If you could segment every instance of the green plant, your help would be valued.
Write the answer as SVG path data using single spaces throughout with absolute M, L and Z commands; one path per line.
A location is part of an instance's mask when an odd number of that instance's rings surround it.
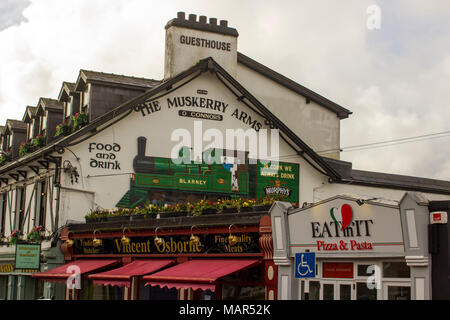
M 2 155 L 0 157 L 0 165 L 2 165 L 8 161 L 10 161 L 12 159 L 12 155 L 10 150 L 7 151 L 2 153 Z
M 66 121 L 62 122 L 64 123 L 59 124 L 56 128 L 55 138 L 61 135 L 64 135 L 70 132 L 70 128 Z
M 146 203 L 143 207 L 138 210 L 140 214 L 151 214 L 155 215 L 160 211 L 158 207 L 155 205 L 151 203 Z
M 233 200 L 233 202 L 239 213 L 242 209 L 243 208 L 250 208 L 254 206 L 256 201 L 242 198 L 238 198 L 238 199 Z
M 91 211 L 84 217 L 89 218 L 101 218 L 106 217 L 109 215 L 111 215 L 111 211 L 109 210 L 107 210 L 98 208 L 96 209 L 91 209 Z
M 188 204 L 178 203 L 172 206 L 173 212 L 185 212 L 189 211 L 189 207 Z
M 82 112 L 78 112 L 72 117 L 73 121 L 73 129 L 76 130 L 86 124 L 87 124 L 88 120 L 88 117 L 86 113 Z
M 15 229 L 11 234 L 9 238 L 9 241 L 10 245 L 14 245 L 16 244 L 18 239 L 19 239 L 20 233 L 19 231 Z
M 41 232 L 44 230 L 42 226 L 34 226 L 32 230 L 28 233 L 26 238 L 27 238 L 28 241 L 32 241 L 36 242 L 41 241 Z
M 32 144 L 33 146 L 38 148 L 43 146 L 44 144 L 44 137 L 42 135 L 38 135 L 32 140 Z
M 19 149 L 19 155 L 22 156 L 23 156 L 31 151 L 32 151 L 33 144 L 29 141 L 25 142 L 22 142 Z

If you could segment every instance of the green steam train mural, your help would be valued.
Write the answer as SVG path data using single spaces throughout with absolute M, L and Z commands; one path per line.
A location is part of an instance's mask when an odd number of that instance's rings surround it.
M 190 149 L 186 147 L 181 148 L 178 159 L 159 157 L 145 156 L 147 141 L 146 137 L 139 137 L 137 141 L 138 151 L 133 161 L 134 174 L 130 181 L 130 189 L 115 206 L 125 208 L 133 208 L 144 204 L 149 201 L 155 204 L 168 204 L 206 199 L 214 201 L 220 198 L 241 198 L 257 199 L 267 196 L 282 196 L 287 201 L 298 204 L 299 169 L 298 164 L 282 162 L 272 163 L 265 163 L 258 160 L 249 161 L 247 153 L 234 151 L 230 152 L 218 149 L 210 149 L 205 151 L 201 162 L 190 160 Z

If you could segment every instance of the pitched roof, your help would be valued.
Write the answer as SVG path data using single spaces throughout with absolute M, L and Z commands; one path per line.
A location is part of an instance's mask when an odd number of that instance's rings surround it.
M 238 51 L 237 59 L 238 57 L 238 62 L 255 71 L 265 76 L 283 86 L 311 100 L 328 109 L 333 112 L 335 112 L 340 119 L 348 118 L 348 117 L 352 112 L 345 108 L 328 99 L 305 87 L 267 67 L 243 54 Z
M 86 83 L 90 81 L 121 85 L 127 85 L 137 87 L 148 88 L 152 88 L 161 83 L 161 81 L 156 80 L 152 79 L 133 77 L 131 76 L 119 75 L 111 73 L 106 73 L 94 71 L 86 70 L 81 69 L 77 81 L 75 85 L 75 90 L 81 91 L 83 88 L 83 83 Z
M 289 141 L 291 146 L 295 145 L 299 148 L 294 148 L 300 157 L 301 157 L 317 170 L 333 179 L 337 179 L 339 174 L 330 166 L 290 129 L 253 96 L 235 79 L 230 74 L 211 58 L 207 58 L 201 60 L 194 66 L 163 82 L 142 94 L 115 108 L 92 122 L 80 130 L 58 141 L 60 146 L 68 145 L 70 141 L 81 135 L 127 111 L 131 112 L 140 106 L 144 101 L 160 92 L 165 91 L 170 88 L 176 83 L 194 74 L 197 74 L 191 80 L 207 70 L 221 75 L 218 79 L 244 103 L 249 104 L 243 100 L 245 99 L 256 108 L 260 115 L 271 121 L 283 133 L 282 138 Z M 230 89 L 230 85 L 235 88 Z M 239 92 L 238 96 L 235 91 Z
M 57 100 L 61 102 L 62 101 L 64 101 L 69 97 L 70 93 L 75 91 L 75 83 L 68 82 L 64 81 L 62 84 L 59 95 Z
M 35 116 L 37 109 L 37 107 L 31 106 L 27 106 L 23 117 L 22 121 L 26 123 L 30 122 L 33 117 Z
M 63 110 L 63 104 L 59 102 L 59 101 L 55 99 L 45 98 L 41 97 L 39 100 L 38 106 L 37 113 L 39 113 L 39 110 L 44 108 L 47 109 L 54 111 L 62 112 Z
M 7 119 L 6 123 L 6 127 L 11 130 L 17 130 L 21 131 L 25 130 L 26 132 L 27 126 L 23 121 L 11 119 Z
M 352 169 L 352 163 L 333 159 L 322 158 L 328 163 L 340 174 L 341 178 L 338 182 L 378 187 L 384 187 L 393 189 L 410 190 L 434 193 L 439 193 L 450 194 L 450 181 L 439 180 L 420 177 L 416 177 L 403 175 L 393 174 Z

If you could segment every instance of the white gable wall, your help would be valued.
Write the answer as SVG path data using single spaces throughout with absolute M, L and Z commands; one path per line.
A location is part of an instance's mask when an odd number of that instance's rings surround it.
M 340 120 L 335 113 L 327 109 L 312 101 L 306 104 L 306 98 L 247 67 L 238 63 L 237 74 L 237 80 L 252 94 L 283 122 L 307 144 L 316 152 L 327 150 L 338 150 L 340 146 Z M 339 152 L 325 154 L 327 157 L 339 159 Z
M 137 153 L 137 138 L 141 136 L 147 137 L 146 156 L 170 157 L 172 149 L 178 142 L 171 141 L 171 134 L 175 129 L 184 128 L 194 133 L 194 121 L 200 120 L 179 115 L 180 110 L 204 112 L 223 116 L 223 121 L 203 120 L 202 125 L 203 133 L 208 129 L 216 128 L 222 132 L 225 137 L 225 129 L 250 129 L 250 125 L 236 118 L 232 114 L 237 109 L 244 112 L 261 123 L 263 129 L 268 129 L 261 117 L 240 102 L 236 98 L 215 76 L 205 72 L 197 79 L 167 95 L 157 99 L 162 110 L 149 114 L 134 111 L 124 119 L 83 142 L 69 147 L 71 151 L 79 157 L 81 161 L 77 161 L 72 153 L 66 151 L 63 155 L 63 161 L 68 160 L 76 167 L 80 175 L 78 183 L 71 184 L 69 175 L 63 173 L 61 179 L 62 183 L 61 208 L 61 223 L 68 219 L 83 220 L 89 209 L 99 206 L 105 209 L 112 209 L 121 198 L 130 188 L 130 178 L 134 172 L 133 165 L 133 160 Z M 280 138 L 280 162 L 299 163 L 299 203 L 313 201 L 313 189 L 322 185 L 326 178 L 297 155 L 293 149 Z M 184 96 L 194 96 L 203 97 L 223 102 L 228 105 L 224 112 L 196 107 L 168 108 L 167 100 Z M 98 159 L 97 155 L 113 153 L 114 160 L 119 164 L 120 168 L 100 168 L 91 165 Z M 115 147 L 116 152 L 105 152 L 105 150 L 95 150 L 96 144 Z M 196 94 L 199 89 L 208 91 L 207 95 Z M 204 142 L 203 147 L 207 146 L 210 142 Z

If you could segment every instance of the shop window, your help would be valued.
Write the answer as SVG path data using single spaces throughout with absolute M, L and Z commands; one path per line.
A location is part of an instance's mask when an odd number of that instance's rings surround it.
M 31 279 L 35 281 L 35 290 L 34 295 L 35 299 L 36 299 L 44 298 L 44 295 L 45 281 L 40 279 Z
M 410 278 L 410 269 L 406 264 L 405 262 L 384 262 L 383 265 L 383 277 L 386 278 Z
M 226 285 L 222 285 L 222 300 L 265 300 L 265 286 L 246 286 Z M 204 300 L 212 300 L 212 297 L 207 299 L 201 299 Z
M 202 291 L 200 295 L 200 300 L 216 300 L 216 294 L 210 290 L 208 289 L 209 290 Z
M 93 287 L 93 291 L 92 300 L 123 300 L 124 287 L 112 286 L 94 285 Z
M 6 300 L 7 298 L 8 280 L 8 276 L 0 276 L 0 300 Z
M 222 289 L 222 300 L 246 300 L 250 299 L 255 300 L 265 300 L 265 290 L 264 269 L 262 265 L 256 267 L 231 274 L 221 279 Z
M 408 286 L 388 286 L 388 300 L 410 300 L 411 298 L 411 288 Z
M 377 300 L 377 292 L 376 288 L 370 289 L 369 290 L 368 286 L 366 282 L 357 282 L 356 285 L 356 299 L 359 300 Z
M 320 298 L 320 282 L 318 281 L 309 281 L 309 292 L 307 301 L 308 300 L 319 300 Z
M 357 269 L 357 276 L 360 277 L 368 277 L 373 275 L 373 272 L 369 272 L 368 269 L 371 265 L 367 264 L 358 264 Z
M 334 300 L 334 284 L 330 284 L 324 283 L 323 286 L 322 291 L 323 289 L 323 300 Z
M 177 300 L 178 298 L 178 291 L 176 288 L 168 289 L 167 287 L 161 288 L 158 286 L 145 286 L 146 281 L 141 281 L 140 283 L 139 290 L 139 294 L 138 299 L 141 300 Z

